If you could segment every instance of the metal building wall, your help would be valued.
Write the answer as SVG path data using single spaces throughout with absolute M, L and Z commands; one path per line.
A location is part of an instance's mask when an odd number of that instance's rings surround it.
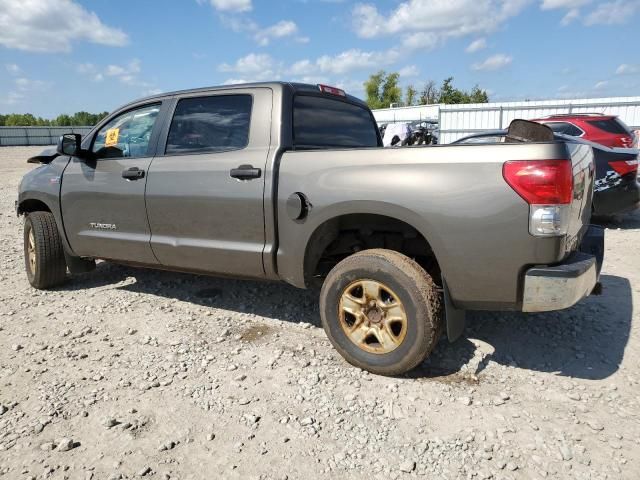
M 0 127 L 0 146 L 35 146 L 39 145 L 46 146 L 56 144 L 60 135 L 67 133 L 78 133 L 85 136 L 93 127 L 83 126 L 81 127 Z
M 601 113 L 617 115 L 628 125 L 635 129 L 640 129 L 640 97 L 615 97 L 611 98 L 556 100 L 456 105 L 429 105 L 373 110 L 377 122 L 406 122 L 427 119 L 439 119 L 440 135 L 440 143 L 449 143 L 469 134 L 486 130 L 506 128 L 514 118 L 532 119 L 554 114 L 573 113 Z
M 373 113 L 375 118 L 378 123 L 397 122 L 408 122 L 422 120 L 438 120 L 440 106 L 436 104 L 434 105 L 427 105 L 408 107 L 403 107 L 382 109 L 374 110 Z

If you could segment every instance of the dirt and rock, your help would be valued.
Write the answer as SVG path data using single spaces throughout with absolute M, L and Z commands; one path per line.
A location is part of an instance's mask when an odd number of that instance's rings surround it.
M 24 273 L 21 219 L 14 215 L 14 200 L 21 175 L 31 167 L 24 160 L 39 148 L 0 148 L 0 478 L 15 479 L 245 479 L 388 478 L 471 479 L 640 479 L 640 339 L 638 305 L 640 298 L 640 213 L 619 217 L 608 225 L 602 296 L 591 297 L 567 311 L 546 314 L 470 313 L 464 337 L 452 345 L 443 339 L 430 359 L 409 375 L 398 378 L 377 377 L 347 365 L 331 347 L 320 327 L 316 294 L 280 284 L 240 281 L 138 269 L 101 262 L 95 272 L 73 277 L 64 287 L 45 292 L 31 289 Z

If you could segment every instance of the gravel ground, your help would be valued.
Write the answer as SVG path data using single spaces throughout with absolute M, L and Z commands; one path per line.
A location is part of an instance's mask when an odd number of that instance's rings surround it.
M 347 365 L 331 347 L 320 327 L 315 294 L 284 285 L 222 279 L 138 269 L 102 263 L 94 273 L 74 277 L 61 289 L 42 293 L 29 287 L 23 270 L 22 222 L 13 212 L 19 178 L 30 167 L 24 160 L 38 148 L 2 148 L 0 160 L 0 479 L 113 479 L 145 477 L 163 479 L 255 478 L 260 479 L 358 478 L 509 479 L 640 479 L 640 415 L 638 389 L 640 378 L 638 312 L 632 305 L 640 300 L 640 214 L 623 216 L 609 225 L 603 277 L 604 293 L 566 311 L 548 314 L 470 313 L 465 336 L 451 346 L 443 339 L 430 359 L 411 375 L 394 379 L 374 376 Z

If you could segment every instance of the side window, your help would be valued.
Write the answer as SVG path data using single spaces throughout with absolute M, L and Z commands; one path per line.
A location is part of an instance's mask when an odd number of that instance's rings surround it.
M 546 125 L 552 129 L 555 133 L 564 134 L 568 134 L 566 130 L 568 124 L 567 124 L 563 122 L 553 122 L 551 123 L 546 123 Z
M 216 152 L 242 149 L 247 146 L 249 138 L 250 122 L 252 106 L 252 96 L 241 94 L 239 95 L 222 95 L 181 99 L 178 103 L 170 126 L 165 154 L 170 154 Z
M 574 125 L 570 123 L 566 122 L 551 122 L 546 124 L 548 126 L 555 132 L 561 134 L 572 136 L 581 136 L 583 133 L 583 131 Z
M 97 158 L 143 157 L 148 155 L 150 138 L 160 110 L 160 103 L 128 111 L 112 119 L 98 131 L 93 143 L 92 150 Z

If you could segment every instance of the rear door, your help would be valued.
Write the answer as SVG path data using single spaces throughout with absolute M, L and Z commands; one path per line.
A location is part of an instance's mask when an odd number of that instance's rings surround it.
M 263 203 L 265 167 L 270 143 L 270 128 L 272 104 L 272 90 L 267 88 L 253 88 L 179 96 L 159 151 L 150 168 L 146 192 L 147 211 L 151 230 L 151 248 L 161 264 L 175 268 L 254 277 L 264 277 L 262 254 L 265 242 Z
M 72 249 L 76 255 L 151 264 L 158 263 L 149 246 L 150 233 L 146 212 L 144 195 L 149 166 L 154 155 L 159 133 L 160 119 L 163 108 L 162 101 L 138 106 L 117 114 L 101 126 L 90 141 L 91 158 L 72 158 L 64 172 L 61 189 L 61 206 L 65 230 Z

